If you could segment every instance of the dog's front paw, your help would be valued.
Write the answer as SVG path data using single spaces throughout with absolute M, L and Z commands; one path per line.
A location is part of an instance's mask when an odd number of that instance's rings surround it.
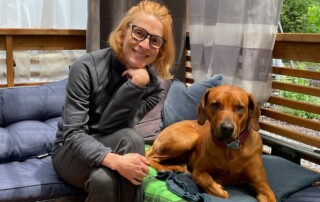
M 213 186 L 208 189 L 207 193 L 212 195 L 226 199 L 229 198 L 229 195 L 227 191 L 225 191 L 221 185 L 217 183 L 216 182 Z
M 258 194 L 256 198 L 258 202 L 276 202 L 276 200 L 274 196 L 272 195 L 268 197 L 268 196 L 262 194 Z

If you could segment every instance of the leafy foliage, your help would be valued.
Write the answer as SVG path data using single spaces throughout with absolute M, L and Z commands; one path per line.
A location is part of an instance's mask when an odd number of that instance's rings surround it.
M 284 32 L 301 33 L 320 33 L 320 4 L 319 0 L 284 0 L 281 16 L 281 24 Z

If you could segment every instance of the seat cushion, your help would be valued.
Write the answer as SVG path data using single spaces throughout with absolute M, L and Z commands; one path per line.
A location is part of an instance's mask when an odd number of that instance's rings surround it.
M 40 200 L 57 198 L 63 196 L 67 196 L 76 195 L 80 197 L 85 193 L 80 190 L 65 183 L 59 179 L 54 170 L 52 165 L 51 156 L 40 159 L 33 158 L 22 162 L 17 161 L 13 162 L 4 164 L 0 164 L 0 201 L 4 201 L 8 202 L 13 201 L 35 201 Z
M 19 161 L 39 156 L 48 154 L 51 152 L 57 129 L 57 123 L 60 117 L 56 117 L 42 122 L 42 121 L 31 120 L 23 121 L 11 124 L 4 128 L 0 128 L 0 163 L 5 163 L 13 161 Z

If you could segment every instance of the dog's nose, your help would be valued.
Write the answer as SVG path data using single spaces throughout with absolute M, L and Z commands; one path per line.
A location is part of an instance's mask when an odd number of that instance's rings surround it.
M 234 128 L 233 123 L 232 125 L 231 121 L 225 121 L 221 124 L 220 128 L 223 135 L 223 136 L 228 137 L 230 137 L 232 135 Z

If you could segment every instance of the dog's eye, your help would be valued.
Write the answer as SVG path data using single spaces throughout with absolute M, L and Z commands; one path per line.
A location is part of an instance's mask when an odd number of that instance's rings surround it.
M 217 103 L 213 103 L 212 105 L 211 103 L 211 108 L 215 110 L 217 110 L 219 108 L 219 104 Z
M 238 111 L 236 112 L 242 112 L 246 109 L 242 106 L 237 106 L 236 110 Z

